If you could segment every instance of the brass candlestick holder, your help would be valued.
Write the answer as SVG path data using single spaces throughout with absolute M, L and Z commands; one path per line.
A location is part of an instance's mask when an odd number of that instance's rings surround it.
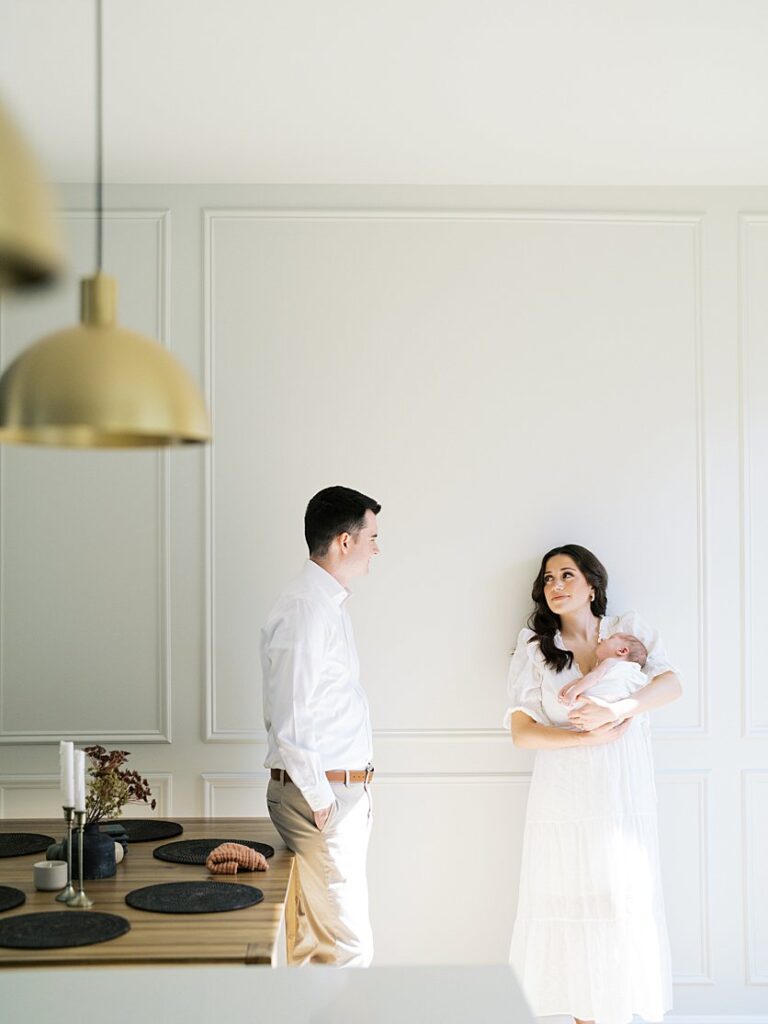
M 67 905 L 71 907 L 82 908 L 88 909 L 93 905 L 93 901 L 86 896 L 83 886 L 83 837 L 86 814 L 84 810 L 75 810 L 75 815 L 78 837 L 79 875 L 79 888 L 76 894 L 67 900 Z
M 72 883 L 72 841 L 74 814 L 74 808 L 70 806 L 63 806 L 64 815 L 67 827 L 67 886 L 54 898 L 60 902 L 67 902 L 76 895 L 76 891 Z

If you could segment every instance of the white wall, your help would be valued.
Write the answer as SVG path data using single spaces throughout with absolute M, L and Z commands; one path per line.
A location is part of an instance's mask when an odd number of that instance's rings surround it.
M 351 605 L 376 732 L 376 824 L 369 866 L 378 963 L 485 963 L 505 960 L 515 904 L 520 838 L 532 757 L 515 749 L 500 728 L 508 654 L 529 610 L 530 583 L 544 549 L 571 540 L 595 549 L 610 570 L 612 611 L 635 607 L 660 627 L 687 683 L 683 701 L 654 715 L 665 881 L 676 978 L 676 1012 L 698 1019 L 764 1013 L 768 980 L 768 754 L 768 703 L 758 666 L 768 549 L 758 530 L 768 511 L 768 297 L 768 190 L 504 190 L 125 186 L 110 188 L 105 264 L 120 277 L 121 322 L 161 338 L 202 378 L 213 410 L 216 443 L 209 451 L 81 453 L 4 449 L 0 455 L 0 813 L 9 816 L 56 812 L 56 738 L 123 744 L 160 789 L 162 815 L 266 813 L 257 630 L 280 586 L 302 565 L 302 508 L 314 490 L 339 481 L 379 498 L 382 554 Z M 0 325 L 3 364 L 27 342 L 76 317 L 74 278 L 55 295 L 5 304 Z M 63 195 L 76 272 L 91 270 L 93 225 L 87 189 L 69 188 Z

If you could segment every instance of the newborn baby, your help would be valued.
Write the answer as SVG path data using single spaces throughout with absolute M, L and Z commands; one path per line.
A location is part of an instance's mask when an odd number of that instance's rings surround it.
M 557 699 L 562 703 L 571 707 L 580 696 L 588 696 L 597 704 L 605 705 L 629 696 L 648 683 L 641 669 L 647 661 L 647 650 L 642 642 L 632 634 L 616 633 L 598 643 L 596 650 L 597 666 L 593 670 L 564 688 Z

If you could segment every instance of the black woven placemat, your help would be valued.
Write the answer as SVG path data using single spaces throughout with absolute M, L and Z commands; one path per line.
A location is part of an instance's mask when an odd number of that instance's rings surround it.
M 90 911 L 65 910 L 61 911 L 34 913 L 14 916 L 0 921 L 0 947 L 24 949 L 51 949 L 90 945 L 112 940 L 128 932 L 131 926 L 126 919 L 117 915 Z
M 236 839 L 210 839 L 206 838 L 180 841 L 160 846 L 153 851 L 154 858 L 185 864 L 204 865 L 210 852 L 221 844 L 232 842 L 246 846 L 258 851 L 268 858 L 274 856 L 274 848 L 266 844 L 250 840 Z
M 44 852 L 55 841 L 53 837 L 32 833 L 7 832 L 9 833 L 0 833 L 0 857 L 11 857 Z
M 105 825 L 121 825 L 124 829 L 129 843 L 135 843 L 149 841 L 156 841 L 173 837 L 183 833 L 183 827 L 175 822 L 153 819 L 137 819 L 128 818 L 104 822 Z
M 125 896 L 126 904 L 136 909 L 162 913 L 181 914 L 224 912 L 241 909 L 257 904 L 263 900 L 263 892 L 258 888 L 237 883 L 200 881 L 201 882 L 183 882 L 154 885 L 134 890 Z
M 0 912 L 15 908 L 25 902 L 26 896 L 24 892 L 15 888 L 7 886 L 0 886 Z

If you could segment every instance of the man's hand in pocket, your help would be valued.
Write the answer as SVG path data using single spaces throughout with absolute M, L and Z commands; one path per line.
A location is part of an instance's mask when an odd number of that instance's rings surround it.
M 326 808 L 313 812 L 314 821 L 318 830 L 322 831 L 329 817 L 333 804 L 331 804 Z

